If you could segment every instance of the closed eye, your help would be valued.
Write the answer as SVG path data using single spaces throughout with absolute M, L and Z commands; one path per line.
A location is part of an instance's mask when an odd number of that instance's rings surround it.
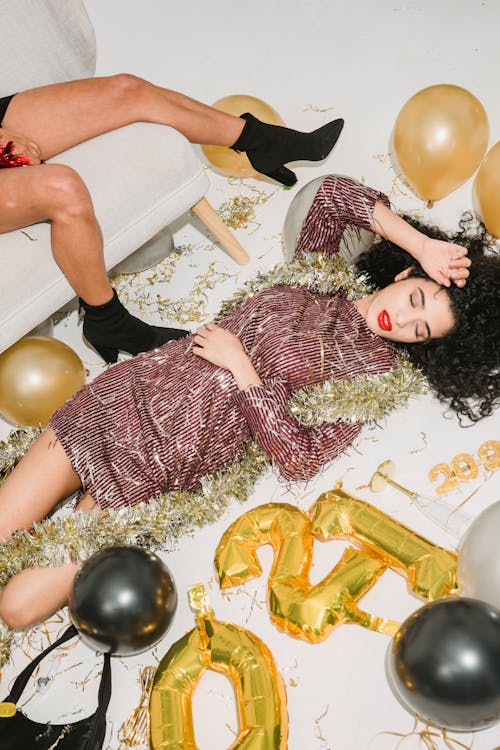
M 412 307 L 415 308 L 420 307 L 418 308 L 425 309 L 425 296 L 423 290 L 420 288 L 416 288 L 418 289 L 412 291 L 410 295 L 410 302 Z
M 422 324 L 418 323 L 415 330 L 415 336 L 418 341 L 428 341 L 431 337 L 431 333 L 430 328 L 427 322 Z

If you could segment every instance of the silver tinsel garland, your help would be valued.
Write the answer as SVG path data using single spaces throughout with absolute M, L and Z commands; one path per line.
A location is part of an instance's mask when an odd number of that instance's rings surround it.
M 246 446 L 240 461 L 202 478 L 200 490 L 194 491 L 169 492 L 133 507 L 109 511 L 99 516 L 83 513 L 43 521 L 35 524 L 32 529 L 15 532 L 9 541 L 0 546 L 0 585 L 4 586 L 12 576 L 27 568 L 53 566 L 84 560 L 104 547 L 121 544 L 164 550 L 172 549 L 179 538 L 216 519 L 223 513 L 231 500 L 246 501 L 256 481 L 270 465 L 270 460 L 256 444 L 251 443 Z M 380 418 L 397 406 L 403 405 L 413 393 L 422 392 L 425 387 L 424 378 L 403 355 L 398 355 L 392 372 L 380 375 L 363 375 L 340 381 L 331 381 L 295 392 L 290 402 L 290 410 L 302 424 L 318 424 L 342 418 L 354 422 L 363 422 Z M 354 300 L 371 293 L 371 288 L 339 256 L 327 257 L 320 254 L 304 254 L 286 265 L 279 265 L 265 273 L 261 273 L 223 304 L 218 319 L 228 314 L 234 307 L 261 290 L 276 285 L 304 286 L 319 293 L 332 294 L 341 289 L 348 299 Z M 14 431 L 6 442 L 0 443 L 0 480 L 8 475 L 40 432 L 39 428 L 27 428 Z M 0 625 L 0 666 L 8 659 L 13 633 L 6 626 Z

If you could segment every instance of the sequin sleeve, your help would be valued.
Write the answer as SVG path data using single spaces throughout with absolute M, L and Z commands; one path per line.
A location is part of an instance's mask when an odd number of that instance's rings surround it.
M 346 227 L 351 225 L 370 230 L 372 215 L 375 203 L 380 201 L 390 208 L 389 200 L 385 194 L 374 189 L 363 185 L 352 178 L 330 175 L 325 178 L 317 192 L 302 227 L 295 253 L 322 251 L 326 254 L 333 254 L 337 252 Z
M 234 394 L 234 398 L 239 408 L 245 417 L 254 438 L 260 446 L 271 458 L 285 478 L 291 481 L 307 480 L 314 476 L 324 464 L 334 459 L 350 446 L 359 433 L 361 426 L 338 420 L 334 423 L 328 423 L 318 426 L 303 426 L 290 413 L 287 407 L 289 392 L 285 384 L 278 379 L 270 379 L 261 386 L 251 386 Z

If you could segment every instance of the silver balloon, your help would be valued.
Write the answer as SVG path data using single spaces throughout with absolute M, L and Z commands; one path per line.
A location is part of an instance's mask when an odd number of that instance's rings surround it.
M 386 666 L 389 678 L 389 685 L 402 705 L 414 714 L 436 726 L 459 731 L 472 731 L 492 726 L 500 719 L 500 611 L 485 602 L 470 598 L 449 598 L 427 604 L 415 612 L 401 625 L 390 646 Z
M 118 546 L 105 548 L 91 556 L 79 569 L 69 599 L 69 607 L 72 619 L 83 641 L 93 649 L 121 656 L 137 654 L 155 645 L 170 627 L 177 605 L 177 595 L 175 585 L 167 566 L 153 553 L 134 546 Z
M 500 609 L 500 549 L 498 540 L 500 529 L 500 502 L 496 502 L 484 510 L 472 523 L 461 540 L 458 555 L 458 575 L 459 587 L 461 595 L 479 599 L 495 606 Z
M 293 257 L 303 224 L 311 207 L 317 192 L 323 182 L 328 175 L 323 175 L 311 181 L 301 188 L 294 197 L 287 212 L 282 233 L 283 239 L 285 260 L 290 261 Z M 348 261 L 353 261 L 373 244 L 374 238 L 374 232 L 349 225 L 344 233 L 338 252 Z
M 174 248 L 174 242 L 172 234 L 169 227 L 165 227 L 153 237 L 124 260 L 114 267 L 113 272 L 118 273 L 129 274 L 141 272 L 155 266 L 171 253 Z

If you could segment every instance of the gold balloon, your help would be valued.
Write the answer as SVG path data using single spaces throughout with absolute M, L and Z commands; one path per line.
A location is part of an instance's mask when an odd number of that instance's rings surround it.
M 335 538 L 346 539 L 357 544 L 370 554 L 375 556 L 397 572 L 401 573 L 407 577 L 409 586 L 415 594 L 430 601 L 447 597 L 457 592 L 457 554 L 436 545 L 386 514 L 378 508 L 348 494 L 339 489 L 335 489 L 320 496 L 311 509 L 313 535 L 317 540 L 325 541 Z
M 256 554 L 258 547 L 271 543 L 276 554 L 268 582 L 268 603 L 271 619 L 280 630 L 313 643 L 324 640 L 335 626 L 342 622 L 357 623 L 367 628 L 393 634 L 399 625 L 373 616 L 359 609 L 356 603 L 377 581 L 387 567 L 384 562 L 357 550 L 348 548 L 336 566 L 321 582 L 314 586 L 309 581 L 312 558 L 313 539 L 310 519 L 294 505 L 271 503 L 251 510 L 239 518 L 224 534 L 216 550 L 215 565 L 221 588 L 241 584 L 263 572 Z
M 476 176 L 473 187 L 473 195 L 474 205 L 478 214 L 479 214 L 487 229 L 495 238 L 500 238 L 500 140 L 490 150 L 484 159 Z
M 26 426 L 34 426 L 47 423 L 52 413 L 85 384 L 85 370 L 79 357 L 69 346 L 55 339 L 38 336 L 28 336 L 20 340 L 0 354 L 0 413 L 7 419 L 14 423 Z
M 202 145 L 202 149 L 207 159 L 216 170 L 227 176 L 265 178 L 253 168 L 245 153 L 238 153 L 225 146 Z M 270 124 L 283 126 L 284 123 L 279 114 L 267 103 L 255 97 L 246 95 L 231 95 L 222 98 L 215 102 L 212 106 L 222 111 L 240 117 L 244 112 L 249 112 L 260 120 Z
M 273 503 L 267 504 L 246 512 L 225 532 L 216 550 L 215 565 L 221 588 L 242 584 L 263 573 L 256 552 L 263 544 L 272 544 L 275 555 L 268 582 L 268 603 L 271 619 L 280 630 L 313 643 L 324 640 L 335 626 L 342 622 L 359 624 L 364 627 L 391 635 L 397 631 L 399 624 L 360 610 L 356 603 L 374 585 L 388 566 L 407 576 L 411 590 L 430 601 L 447 596 L 456 591 L 457 554 L 435 545 L 374 507 L 337 489 L 320 496 L 310 510 L 310 518 L 295 506 Z M 324 541 L 341 538 L 357 543 L 364 551 L 347 548 L 339 562 L 321 582 L 314 586 L 309 583 L 314 539 Z
M 487 147 L 489 134 L 488 118 L 480 101 L 466 89 L 454 85 L 438 84 L 421 90 L 408 100 L 397 117 L 393 134 L 393 148 L 400 172 L 414 191 L 424 200 L 437 201 L 449 194 L 470 178 L 479 165 Z
M 149 707 L 152 750 L 195 750 L 197 746 L 194 738 L 192 714 L 192 693 L 206 669 L 226 675 L 234 683 L 238 705 L 239 733 L 230 750 L 285 750 L 287 746 L 288 722 L 284 684 L 267 646 L 251 632 L 235 625 L 217 621 L 207 599 L 204 587 L 198 584 L 189 589 L 191 605 L 197 612 L 197 626 L 174 644 L 160 663 L 155 678 Z

